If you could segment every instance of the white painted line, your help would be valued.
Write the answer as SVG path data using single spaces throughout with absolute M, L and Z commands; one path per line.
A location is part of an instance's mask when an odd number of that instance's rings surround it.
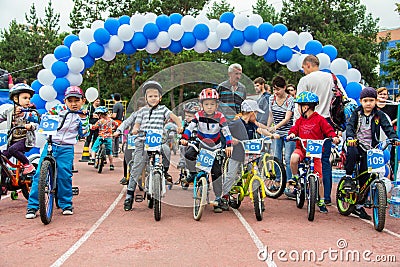
M 259 251 L 260 251 L 264 250 L 266 246 L 265 246 L 248 223 L 238 210 L 232 208 L 233 211 L 238 218 L 249 234 L 257 248 L 258 249 L 257 254 L 258 256 Z M 270 267 L 275 267 L 277 266 L 274 261 L 273 261 L 268 257 L 266 261 L 266 264 Z
M 53 267 L 58 267 L 62 265 L 81 245 L 87 241 L 87 240 L 102 223 L 110 214 L 115 208 L 123 196 L 126 190 L 126 187 L 124 187 L 118 196 L 108 209 L 86 233 L 73 245 L 58 259 L 50 266 Z

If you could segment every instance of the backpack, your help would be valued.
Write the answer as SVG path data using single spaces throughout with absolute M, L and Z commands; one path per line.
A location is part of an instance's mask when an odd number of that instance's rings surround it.
M 0 89 L 9 89 L 8 82 L 8 75 L 9 75 L 7 71 L 2 69 L 0 69 Z
M 341 89 L 339 88 L 338 83 L 337 77 L 332 73 L 332 77 L 334 82 L 334 88 L 332 88 L 333 94 L 330 105 L 330 119 L 332 123 L 333 128 L 337 131 L 344 131 L 346 128 L 346 114 L 345 116 L 346 105 L 349 106 L 350 100 L 345 97 Z

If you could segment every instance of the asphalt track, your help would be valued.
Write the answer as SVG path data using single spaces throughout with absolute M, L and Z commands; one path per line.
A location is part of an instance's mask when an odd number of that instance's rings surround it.
M 163 203 L 161 221 L 155 222 L 152 210 L 148 209 L 146 203 L 134 203 L 134 209 L 128 213 L 123 210 L 123 201 L 125 197 L 125 188 L 118 183 L 122 175 L 122 155 L 115 161 L 116 171 L 110 171 L 107 165 L 102 174 L 98 174 L 93 167 L 78 161 L 81 157 L 82 143 L 76 146 L 75 168 L 80 172 L 74 174 L 74 184 L 80 187 L 80 194 L 74 197 L 74 216 L 62 216 L 60 210 L 55 211 L 52 222 L 48 225 L 43 225 L 39 219 L 25 220 L 26 202 L 21 193 L 18 200 L 11 200 L 9 196 L 3 197 L 0 202 L 0 266 L 115 266 L 119 265 L 138 266 L 282 266 L 400 266 L 400 219 L 395 219 L 387 215 L 385 229 L 381 234 L 374 230 L 371 223 L 353 216 L 345 217 L 340 215 L 334 206 L 328 207 L 329 214 L 316 213 L 314 222 L 309 222 L 306 217 L 306 209 L 297 209 L 294 201 L 287 199 L 283 196 L 276 200 L 267 198 L 263 221 L 257 222 L 252 204 L 247 198 L 239 209 L 215 215 L 208 205 L 199 223 L 193 220 L 191 205 L 191 191 L 185 191 L 176 185 L 168 191 Z M 179 172 L 172 166 L 170 172 L 176 181 Z M 177 161 L 177 156 L 172 156 L 173 166 Z M 270 254 L 267 259 L 265 251 Z

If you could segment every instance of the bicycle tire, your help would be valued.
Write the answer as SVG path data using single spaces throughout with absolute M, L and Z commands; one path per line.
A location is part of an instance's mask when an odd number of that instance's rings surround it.
M 42 222 L 46 225 L 51 222 L 54 208 L 55 194 L 56 180 L 55 178 L 54 167 L 51 161 L 45 159 L 42 163 L 40 168 L 40 172 L 38 188 L 38 194 L 40 217 Z
M 25 199 L 28 200 L 29 198 L 29 196 L 31 188 L 31 183 L 27 184 L 29 183 L 24 182 L 21 186 L 21 191 Z
M 286 180 L 287 182 L 286 172 L 285 168 L 283 164 L 277 157 L 269 156 L 267 154 L 263 156 L 261 163 L 262 164 L 261 173 L 261 178 L 264 180 L 265 190 L 267 197 L 275 199 L 280 197 L 283 193 L 286 187 Z
M 376 231 L 381 232 L 384 228 L 385 224 L 386 212 L 387 196 L 386 189 L 383 183 L 381 182 L 377 182 L 371 189 L 371 198 L 373 205 L 373 219 L 374 227 Z
M 263 217 L 263 203 L 261 186 L 258 180 L 254 180 L 253 183 L 252 190 L 253 188 L 253 198 L 254 210 L 257 221 L 262 221 Z
M 229 195 L 229 206 L 235 209 L 239 209 L 241 205 L 241 200 L 240 200 L 232 195 Z
M 346 194 L 343 190 L 342 188 L 345 182 L 346 178 L 347 177 L 342 177 L 339 182 L 337 187 L 336 194 L 336 203 L 338 210 L 341 215 L 348 216 L 354 211 L 355 207 L 355 205 L 354 204 L 350 204 L 347 200 L 346 202 Z M 354 194 L 356 193 L 351 193 Z
M 296 207 L 300 209 L 302 209 L 304 205 L 305 199 L 305 188 L 303 184 L 299 184 L 297 187 L 296 194 Z
M 207 202 L 207 190 L 208 192 L 207 185 L 207 181 L 205 177 L 201 176 L 196 183 L 195 187 L 194 188 L 194 200 L 193 215 L 195 220 L 198 221 L 201 219 L 204 210 Z
M 98 150 L 99 158 L 98 173 L 101 173 L 103 169 L 105 160 L 105 147 L 103 143 L 100 147 L 99 152 Z
M 154 217 L 156 221 L 160 221 L 161 217 L 161 193 L 162 187 L 161 183 L 162 183 L 161 175 L 159 172 L 155 172 L 153 176 L 153 198 L 154 208 Z
M 307 216 L 309 221 L 313 221 L 315 216 L 315 210 L 317 202 L 318 194 L 318 176 L 317 178 L 314 174 L 310 174 L 308 178 L 308 188 L 307 207 Z

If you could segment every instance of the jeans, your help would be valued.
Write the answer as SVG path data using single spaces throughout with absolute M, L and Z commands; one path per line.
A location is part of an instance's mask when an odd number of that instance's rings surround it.
M 286 175 L 288 181 L 292 178 L 292 173 L 290 167 L 290 159 L 295 149 L 295 142 L 288 142 L 284 140 L 286 140 L 286 136 L 282 136 L 278 139 L 276 139 L 272 140 L 272 151 L 275 157 L 282 161 L 283 149 L 284 146 L 285 148 L 285 156 L 284 154 L 285 159 L 285 163 Z
M 324 199 L 330 202 L 331 202 L 332 179 L 332 170 L 329 158 L 330 158 L 331 149 L 332 143 L 328 138 L 324 143 L 321 161 L 322 161 L 322 173 L 323 177 L 322 178 L 324 189 Z
M 119 138 L 121 137 L 115 137 L 113 138 L 112 149 L 112 153 L 114 157 L 117 157 L 119 153 L 119 146 L 120 140 Z

